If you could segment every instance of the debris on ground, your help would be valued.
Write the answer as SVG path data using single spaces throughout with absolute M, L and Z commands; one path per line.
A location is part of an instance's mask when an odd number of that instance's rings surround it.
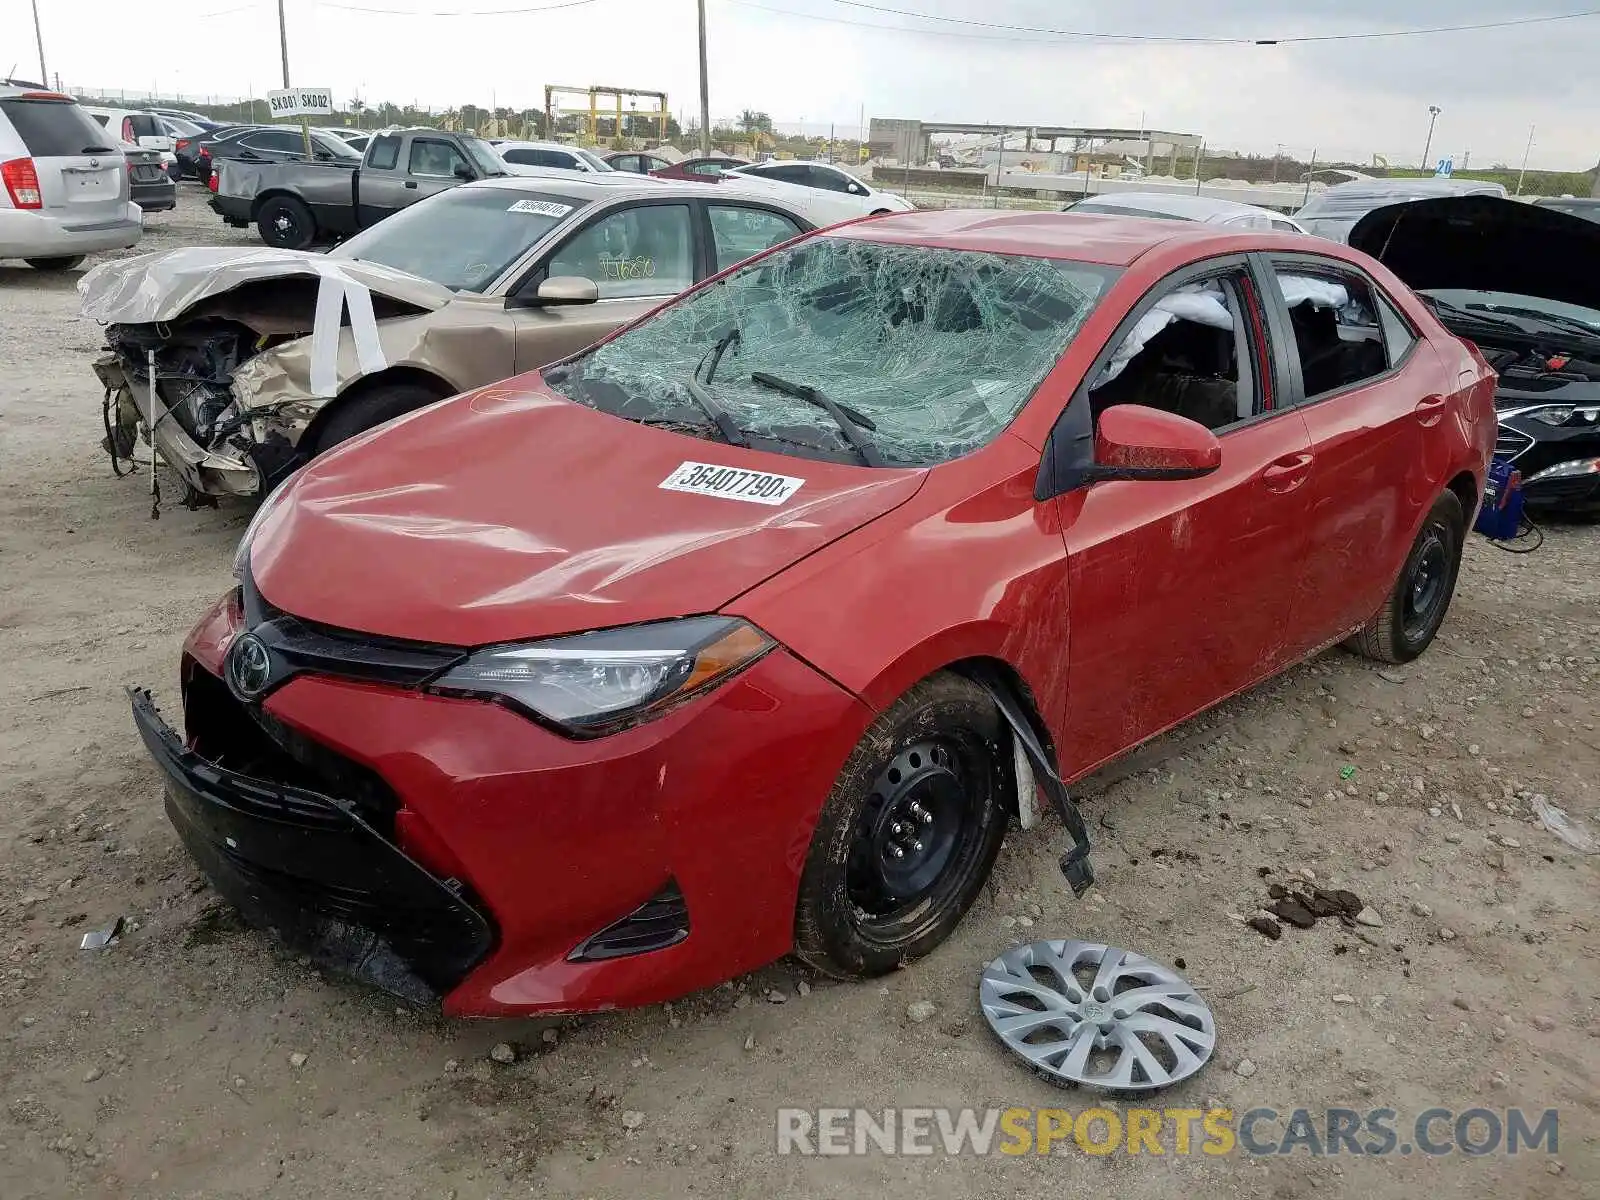
M 489 1052 L 489 1058 L 495 1062 L 505 1065 L 514 1064 L 518 1058 L 515 1048 L 509 1043 L 503 1042 L 495 1045 Z
M 1588 855 L 1600 854 L 1600 838 L 1582 821 L 1569 816 L 1565 810 L 1551 803 L 1544 795 L 1536 794 L 1530 798 L 1530 805 L 1543 827 L 1575 850 Z
M 80 949 L 89 950 L 98 950 L 107 948 L 117 943 L 125 923 L 124 918 L 118 917 L 108 925 L 100 929 L 90 931 L 83 934 L 80 943 Z
M 932 1018 L 936 1012 L 936 1006 L 932 1001 L 920 1000 L 907 1005 L 907 1017 L 913 1023 L 922 1023 Z
M 1276 921 L 1268 917 L 1258 916 L 1250 919 L 1247 923 L 1250 927 L 1274 942 L 1282 938 L 1282 926 Z

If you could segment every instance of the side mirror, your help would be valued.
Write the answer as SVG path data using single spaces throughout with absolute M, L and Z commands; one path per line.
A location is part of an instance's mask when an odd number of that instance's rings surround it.
M 464 164 L 457 164 L 453 173 L 455 177 L 464 181 L 471 181 L 475 180 L 476 176 L 472 168 Z
M 579 305 L 596 303 L 599 299 L 597 283 L 589 278 L 577 276 L 554 276 L 541 282 L 528 302 L 535 306 Z
M 1162 410 L 1131 404 L 1111 405 L 1101 413 L 1094 438 L 1094 460 L 1087 473 L 1088 482 L 1119 480 L 1177 480 L 1198 478 L 1216 471 L 1221 463 L 1221 444 L 1212 432 L 1200 423 Z
M 858 195 L 866 194 L 864 188 L 858 184 L 852 182 L 848 186 L 848 190 L 851 194 Z

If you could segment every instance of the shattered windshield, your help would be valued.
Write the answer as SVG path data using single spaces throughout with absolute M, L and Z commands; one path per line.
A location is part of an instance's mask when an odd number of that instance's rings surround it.
M 988 443 L 1014 418 L 1078 331 L 1117 272 L 1112 268 L 1067 261 L 821 237 L 773 255 L 664 309 L 654 318 L 575 360 L 546 370 L 546 384 L 573 400 L 617 415 L 715 437 L 718 430 L 692 389 L 712 399 L 749 443 L 792 453 L 864 462 L 857 440 L 869 442 L 870 456 L 890 465 L 929 465 L 954 458 Z M 842 430 L 818 395 L 851 416 L 849 433 Z
M 442 192 L 399 211 L 328 252 L 328 258 L 374 262 L 426 279 L 457 291 L 482 292 L 552 228 L 572 214 L 579 205 L 563 197 L 521 190 L 484 187 L 461 187 Z

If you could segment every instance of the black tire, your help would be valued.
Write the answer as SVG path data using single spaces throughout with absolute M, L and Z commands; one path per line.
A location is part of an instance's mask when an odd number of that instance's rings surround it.
M 266 244 L 279 248 L 303 250 L 311 246 L 315 238 L 316 230 L 315 222 L 307 206 L 292 196 L 275 196 L 266 200 L 257 211 L 256 222 L 259 234 Z
M 332 402 L 337 406 L 314 433 L 314 445 L 310 448 L 312 456 L 323 453 L 344 441 L 376 426 L 443 398 L 441 392 L 418 383 L 395 383 L 376 386 Z
M 1449 609 L 1459 572 L 1465 533 L 1465 514 L 1459 497 L 1447 490 L 1436 500 L 1411 549 L 1393 589 L 1381 610 L 1347 644 L 1353 651 L 1376 661 L 1395 664 L 1413 661 L 1431 644 Z
M 43 272 L 58 272 L 74 269 L 84 261 L 84 256 L 41 257 L 28 258 L 23 261 L 36 270 Z
M 795 920 L 795 954 L 821 971 L 843 979 L 881 975 L 929 953 L 947 937 L 976 899 L 995 862 L 1007 828 L 1012 780 L 1009 757 L 995 749 L 1007 745 L 1002 719 L 988 691 L 962 676 L 942 672 L 917 684 L 874 722 L 847 760 L 822 808 L 802 874 Z M 890 858 L 897 845 L 903 855 Z

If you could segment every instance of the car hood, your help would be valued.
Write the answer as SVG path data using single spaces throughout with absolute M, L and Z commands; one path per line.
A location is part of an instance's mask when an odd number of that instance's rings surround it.
M 923 470 L 870 469 L 739 448 L 626 421 L 555 396 L 533 374 L 477 390 L 419 411 L 313 461 L 287 484 L 253 535 L 249 562 L 256 585 L 271 604 L 310 621 L 395 638 L 474 646 L 712 612 L 789 565 L 910 499 L 927 473 Z M 804 483 L 777 506 L 666 489 L 661 485 L 686 461 L 800 477 Z
M 1468 289 L 1497 291 L 1552 300 L 1600 309 L 1600 225 L 1566 214 L 1510 199 L 1487 196 L 1456 196 L 1389 205 L 1365 214 L 1350 231 L 1347 244 L 1378 259 L 1413 289 Z
M 442 285 L 377 264 L 351 259 L 334 259 L 319 253 L 268 248 L 190 247 L 144 254 L 103 263 L 86 272 L 77 283 L 83 316 L 105 323 L 140 324 L 172 321 L 201 302 L 262 281 L 300 277 L 320 278 L 332 275 L 414 310 L 438 310 L 451 300 L 455 293 Z

